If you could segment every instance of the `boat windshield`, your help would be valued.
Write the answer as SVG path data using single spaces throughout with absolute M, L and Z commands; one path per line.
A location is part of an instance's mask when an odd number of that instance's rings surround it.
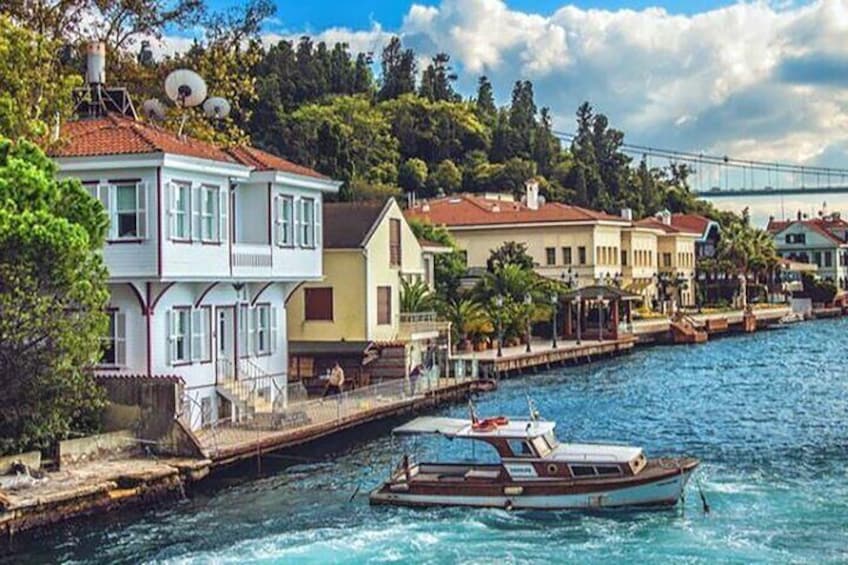
M 552 448 L 549 444 L 545 436 L 538 436 L 530 440 L 536 451 L 540 457 L 546 457 L 552 452 Z

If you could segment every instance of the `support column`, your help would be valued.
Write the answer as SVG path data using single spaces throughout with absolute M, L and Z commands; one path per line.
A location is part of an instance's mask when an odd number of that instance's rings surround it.
M 619 301 L 620 300 L 616 299 L 611 302 L 612 308 L 612 314 L 611 318 L 612 328 L 612 333 L 613 339 L 619 339 L 619 320 L 620 316 L 619 311 Z
M 566 302 L 565 315 L 565 338 L 571 338 L 573 331 L 572 324 L 572 312 L 571 301 Z

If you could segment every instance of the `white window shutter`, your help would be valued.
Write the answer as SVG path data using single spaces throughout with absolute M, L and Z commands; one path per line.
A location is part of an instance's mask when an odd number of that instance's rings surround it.
M 282 203 L 280 195 L 275 195 L 273 200 L 274 206 L 274 226 L 275 242 L 271 242 L 279 246 L 283 245 L 282 222 L 282 208 L 281 210 Z
M 176 357 L 176 348 L 175 325 L 175 312 L 171 310 L 167 310 L 166 313 L 167 339 L 166 347 L 169 364 L 173 365 Z
M 193 185 L 190 190 L 190 204 L 189 208 L 191 212 L 191 239 L 195 241 L 200 241 L 201 237 L 201 208 L 202 204 L 201 199 L 202 191 L 202 187 L 198 185 Z
M 137 183 L 136 190 L 136 195 L 137 233 L 139 238 L 143 239 L 147 239 L 147 220 L 148 216 L 147 211 L 147 200 L 149 192 L 148 187 L 150 185 L 146 182 Z
M 117 228 L 111 205 L 112 200 L 111 197 L 111 187 L 107 184 L 99 184 L 96 189 L 96 196 L 102 204 L 105 210 L 109 223 L 107 231 L 107 239 L 113 239 L 114 237 L 113 232 L 117 234 Z
M 269 351 L 272 353 L 276 353 L 277 349 L 278 332 L 277 323 L 277 308 L 271 305 L 270 312 L 270 346 Z
M 296 246 L 302 244 L 301 237 L 300 223 L 301 221 L 300 199 L 292 199 L 292 205 L 293 225 L 294 223 L 293 232 L 294 236 L 293 240 L 293 244 Z
M 202 311 L 199 309 L 191 309 L 190 334 L 191 338 L 190 345 L 190 357 L 192 361 L 197 361 L 201 360 L 202 346 Z
M 228 216 L 228 207 L 229 203 L 228 198 L 229 190 L 223 186 L 219 192 L 219 205 L 218 209 L 219 219 L 219 241 L 227 241 L 229 234 L 229 225 L 227 220 Z
M 211 360 L 210 343 L 211 313 L 211 308 L 201 308 L 201 328 L 200 332 L 201 338 L 201 355 L 200 357 L 202 361 Z
M 322 202 L 320 198 L 315 200 L 313 205 L 314 211 L 314 246 L 320 248 L 322 244 Z
M 169 232 L 169 236 L 172 240 L 177 237 L 177 232 L 176 228 L 177 224 L 177 192 L 178 188 L 176 184 L 172 182 L 168 182 L 167 185 L 168 200 Z
M 115 314 L 116 343 L 115 347 L 116 353 L 116 364 L 121 367 L 125 367 L 127 365 L 126 344 L 126 315 L 120 311 Z
M 248 308 L 249 315 L 248 334 L 248 351 L 254 355 L 257 353 L 258 341 L 256 334 L 259 318 L 257 308 Z
M 112 185 L 105 185 L 103 188 L 103 196 L 102 200 L 106 208 L 109 219 L 108 239 L 116 239 L 118 233 L 117 210 L 116 187 Z

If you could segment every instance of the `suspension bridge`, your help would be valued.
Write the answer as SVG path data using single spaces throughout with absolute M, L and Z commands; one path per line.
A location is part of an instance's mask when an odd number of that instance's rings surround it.
M 746 196 L 844 194 L 848 193 L 848 168 L 839 168 L 744 159 L 727 156 L 660 148 L 642 145 L 623 143 L 620 151 L 637 159 L 645 159 L 649 169 L 672 165 L 685 165 L 689 172 L 688 182 L 692 192 L 702 197 L 710 199 Z M 573 133 L 553 132 L 560 140 L 570 143 L 576 137 Z

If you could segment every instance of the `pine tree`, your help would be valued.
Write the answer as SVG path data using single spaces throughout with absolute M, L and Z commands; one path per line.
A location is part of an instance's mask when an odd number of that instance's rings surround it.
M 453 88 L 452 83 L 458 78 L 449 65 L 450 57 L 445 53 L 438 53 L 422 74 L 421 83 L 419 90 L 419 95 L 431 101 L 457 101 L 459 98 Z
M 539 172 L 548 177 L 554 165 L 555 158 L 561 151 L 559 140 L 553 135 L 551 118 L 549 113 L 549 109 L 545 107 L 540 112 L 540 116 L 538 124 L 535 129 L 532 142 L 532 158 L 536 162 Z
M 410 49 L 404 50 L 400 39 L 396 36 L 391 39 L 382 52 L 382 85 L 378 96 L 380 100 L 387 100 L 396 98 L 404 94 L 415 92 L 415 73 L 416 69 L 414 52 Z
M 536 118 L 537 108 L 535 104 L 532 83 L 528 81 L 516 81 L 513 91 L 509 117 L 510 126 L 515 136 L 515 142 L 513 148 L 517 157 L 530 158 L 532 137 L 536 124 Z
M 353 80 L 352 93 L 367 93 L 373 91 L 373 77 L 371 69 L 371 57 L 364 53 L 358 53 L 353 73 Z
M 486 123 L 493 123 L 497 113 L 497 109 L 495 103 L 492 85 L 487 76 L 481 76 L 478 80 L 478 87 L 476 99 L 476 109 L 478 117 Z

